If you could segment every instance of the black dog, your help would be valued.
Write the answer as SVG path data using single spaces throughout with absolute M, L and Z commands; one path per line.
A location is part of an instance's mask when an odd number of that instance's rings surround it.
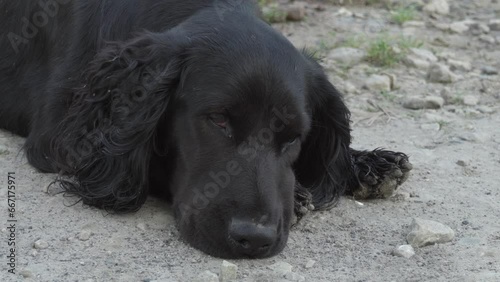
M 117 212 L 138 210 L 150 193 L 166 197 L 172 204 L 181 234 L 192 245 L 212 255 L 223 257 L 266 257 L 280 252 L 286 244 L 290 226 L 309 209 L 321 210 L 331 207 L 341 194 L 348 193 L 358 198 L 387 197 L 406 179 L 411 166 L 405 154 L 380 150 L 361 152 L 350 149 L 349 112 L 337 90 L 329 83 L 321 67 L 307 54 L 296 50 L 290 42 L 259 18 L 258 6 L 251 1 L 232 0 L 52 0 L 30 1 L 1 1 L 0 52 L 0 127 L 26 137 L 25 152 L 30 163 L 40 171 L 61 173 L 58 181 L 67 192 L 80 196 L 84 203 Z

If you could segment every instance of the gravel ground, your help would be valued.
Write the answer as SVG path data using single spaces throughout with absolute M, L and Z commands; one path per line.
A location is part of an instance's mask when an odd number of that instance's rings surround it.
M 414 4 L 411 20 L 400 24 L 393 21 L 402 11 L 395 8 L 387 9 L 384 5 L 339 7 L 323 2 L 293 3 L 307 17 L 299 22 L 274 24 L 276 28 L 282 31 L 299 47 L 306 46 L 317 51 L 332 80 L 343 92 L 352 111 L 354 147 L 360 149 L 384 147 L 408 153 L 414 166 L 413 173 L 395 196 L 387 200 L 358 201 L 345 197 L 332 211 L 312 213 L 291 231 L 288 245 L 282 253 L 269 259 L 229 261 L 238 267 L 235 281 L 500 281 L 500 75 L 500 4 L 495 1 L 395 1 Z M 108 215 L 97 209 L 79 204 L 72 205 L 76 199 L 45 193 L 55 175 L 37 173 L 27 162 L 20 150 L 24 139 L 0 130 L 0 174 L 3 181 L 0 187 L 1 248 L 3 258 L 0 268 L 0 281 L 213 281 L 221 271 L 222 260 L 205 255 L 182 242 L 176 229 L 171 211 L 165 203 L 151 198 L 139 212 L 126 215 Z M 398 246 L 406 244 L 413 218 L 437 221 L 451 228 L 455 235 L 450 242 L 414 248 L 415 255 L 407 258 L 392 253 Z M 5 257 L 9 254 L 6 238 L 10 235 L 7 222 L 7 172 L 16 172 L 16 211 L 17 275 L 9 275 Z M 388 43 L 396 62 L 387 66 L 376 66 L 372 46 L 376 41 Z M 230 277 L 235 267 L 224 262 L 224 277 Z M 436 9 L 434 2 L 449 3 L 449 11 Z

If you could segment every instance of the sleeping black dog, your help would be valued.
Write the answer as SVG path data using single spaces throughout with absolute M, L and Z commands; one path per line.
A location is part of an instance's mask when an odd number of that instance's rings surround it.
M 259 18 L 258 6 L 252 1 L 234 0 L 39 0 L 0 1 L 0 35 L 0 127 L 26 137 L 24 149 L 29 162 L 41 172 L 59 173 L 57 181 L 66 192 L 80 197 L 84 203 L 115 212 L 135 211 L 141 207 L 149 194 L 159 195 L 171 201 L 181 235 L 193 246 L 215 256 L 232 258 L 241 257 L 259 258 L 276 254 L 284 248 L 291 225 L 309 210 L 323 210 L 331 207 L 341 195 L 347 193 L 358 199 L 388 197 L 407 177 L 411 167 L 405 154 L 385 150 L 361 151 L 350 149 L 350 115 L 339 93 L 328 80 L 319 64 L 309 54 L 297 50 L 288 40 Z

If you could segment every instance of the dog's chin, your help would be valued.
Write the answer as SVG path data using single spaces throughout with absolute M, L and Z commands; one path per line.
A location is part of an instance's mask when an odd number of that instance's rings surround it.
M 235 248 L 231 245 L 227 239 L 229 235 L 228 235 L 227 228 L 221 230 L 212 225 L 206 224 L 199 224 L 199 222 L 208 222 L 200 219 L 196 224 L 180 224 L 178 221 L 178 226 L 182 239 L 188 243 L 191 246 L 211 256 L 226 259 L 259 259 L 271 257 L 280 253 L 285 248 L 289 234 L 288 230 L 283 230 L 278 242 L 266 252 L 250 254 L 246 254 L 238 253 Z

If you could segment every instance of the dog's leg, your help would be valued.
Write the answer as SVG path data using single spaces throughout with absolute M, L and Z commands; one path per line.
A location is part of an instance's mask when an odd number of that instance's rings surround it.
M 401 184 L 407 180 L 412 166 L 407 155 L 403 153 L 379 149 L 371 151 L 359 151 L 350 149 L 351 156 L 358 185 L 349 189 L 347 193 L 353 195 L 355 199 L 380 198 L 389 198 L 393 193 Z

